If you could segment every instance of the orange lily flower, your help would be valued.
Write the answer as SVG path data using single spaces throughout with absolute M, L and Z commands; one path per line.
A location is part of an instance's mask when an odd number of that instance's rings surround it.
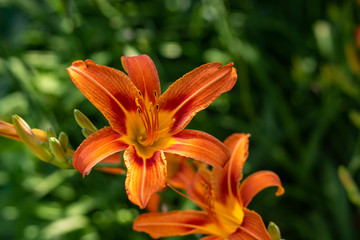
M 223 239 L 234 240 L 240 239 L 245 240 L 271 240 L 260 215 L 246 208 L 256 194 L 265 188 L 272 186 L 278 187 L 276 195 L 281 195 L 284 191 L 279 178 L 276 174 L 270 171 L 259 171 L 249 176 L 239 184 L 242 177 L 242 169 L 248 155 L 248 142 L 249 134 L 232 134 L 225 142 L 232 154 L 230 159 L 223 169 L 219 169 L 213 168 L 212 171 L 204 167 L 200 168 L 194 179 L 189 179 L 187 189 L 188 197 L 198 205 L 203 210 L 196 210 L 174 211 L 166 213 L 148 213 L 142 214 L 134 221 L 133 228 L 137 231 L 143 231 L 149 234 L 154 238 L 180 235 L 184 235 L 200 233 L 200 234 L 211 235 L 202 238 L 202 240 L 221 240 Z
M 187 74 L 171 85 L 167 91 L 161 95 L 159 78 L 153 61 L 147 55 L 141 55 L 136 57 L 122 57 L 122 64 L 129 76 L 120 71 L 104 66 L 98 65 L 90 60 L 82 61 L 75 61 L 68 69 L 70 77 L 79 89 L 100 111 L 109 121 L 110 126 L 99 130 L 85 139 L 74 154 L 73 163 L 75 168 L 85 175 L 98 163 L 107 156 L 125 149 L 124 160 L 127 170 L 127 175 L 125 185 L 129 200 L 141 207 L 145 207 L 152 194 L 166 186 L 166 161 L 164 152 L 177 154 L 203 161 L 220 168 L 224 166 L 230 155 L 226 147 L 214 137 L 203 132 L 184 129 L 195 114 L 206 107 L 222 93 L 231 89 L 236 81 L 237 75 L 232 63 L 223 66 L 219 63 L 211 63 L 203 65 Z
M 188 158 L 176 154 L 164 153 L 167 161 L 167 183 L 173 187 L 182 189 L 186 189 L 189 179 L 193 179 L 196 173 L 193 164 L 188 162 Z M 161 199 L 159 193 L 154 193 L 149 200 L 147 205 L 146 210 L 150 212 L 158 212 Z M 204 164 L 206 163 L 201 163 Z

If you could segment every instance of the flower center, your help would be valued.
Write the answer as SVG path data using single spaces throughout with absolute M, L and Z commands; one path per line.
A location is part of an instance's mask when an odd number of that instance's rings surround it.
M 141 92 L 139 90 L 140 100 L 141 100 L 139 103 L 139 98 L 135 99 L 138 114 L 141 120 L 144 127 L 145 131 L 140 134 L 137 136 L 137 140 L 141 145 L 146 146 L 152 145 L 153 143 L 159 139 L 159 118 L 158 113 L 159 109 L 159 105 L 152 102 L 146 101 L 142 96 Z M 156 91 L 154 89 L 155 101 L 156 101 L 158 96 Z

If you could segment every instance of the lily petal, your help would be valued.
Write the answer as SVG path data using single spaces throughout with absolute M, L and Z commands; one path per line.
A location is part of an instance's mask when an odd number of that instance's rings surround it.
M 139 97 L 138 90 L 126 74 L 120 71 L 104 66 L 96 64 L 90 60 L 86 60 L 85 62 L 81 61 L 75 61 L 67 70 L 73 82 L 90 102 L 98 108 L 107 119 L 114 130 L 122 134 L 126 134 L 126 128 L 125 124 L 126 118 L 126 112 L 131 111 L 136 111 L 137 107 L 136 108 L 135 98 Z
M 216 229 L 216 225 L 212 223 L 209 217 L 205 212 L 192 210 L 187 210 L 183 211 L 174 211 L 166 213 L 148 213 L 142 214 L 135 219 L 133 225 L 134 230 L 148 233 L 152 238 L 156 238 L 172 236 L 181 236 L 191 234 L 199 233 L 208 234 Z
M 161 95 L 158 101 L 160 111 L 165 111 L 170 112 L 170 114 L 174 120 L 173 124 L 170 130 L 170 134 L 174 134 L 184 129 L 189 122 L 196 113 L 205 108 L 218 97 L 222 93 L 230 90 L 235 84 L 237 77 L 236 70 L 231 63 L 221 67 L 222 63 L 209 63 L 199 67 L 196 69 L 188 73 L 171 85 L 165 93 Z
M 136 87 L 140 90 L 144 97 L 149 99 L 149 101 L 155 103 L 156 98 L 161 95 L 160 83 L 158 75 L 157 70 L 151 58 L 146 55 L 139 55 L 141 56 L 129 57 L 121 57 L 123 67 Z M 154 91 L 156 91 L 157 96 L 156 97 Z
M 186 189 L 186 191 L 191 200 L 204 210 L 211 212 L 210 208 L 213 206 L 209 206 L 209 198 L 212 197 L 212 175 L 211 171 L 204 166 L 203 166 L 198 169 L 193 179 L 188 185 Z
M 154 193 L 150 198 L 147 204 L 146 209 L 149 212 L 158 212 L 159 210 L 159 205 L 161 200 L 161 196 L 157 193 Z
M 102 163 L 111 164 L 120 164 L 121 162 L 121 153 L 115 153 L 111 155 L 110 155 L 101 161 Z
M 110 127 L 106 127 L 99 130 L 91 135 L 82 142 L 75 152 L 73 158 L 73 162 L 74 168 L 81 172 L 83 176 L 89 172 L 95 165 L 107 157 L 115 153 L 127 149 L 128 145 L 120 140 L 121 136 L 120 134 L 116 132 Z
M 121 168 L 104 167 L 99 167 L 94 169 L 111 174 L 116 175 L 124 174 L 126 171 L 125 169 Z
M 193 165 L 188 162 L 188 158 L 178 155 L 175 154 L 165 153 L 166 158 L 167 162 L 167 172 L 168 176 L 167 180 L 169 184 L 176 188 L 186 189 L 187 185 L 194 180 L 195 172 Z
M 284 189 L 281 184 L 281 182 L 278 176 L 278 175 L 271 171 L 259 171 L 254 173 L 246 178 L 244 180 L 240 185 L 239 194 L 241 196 L 244 207 L 246 207 L 250 202 L 254 196 L 262 190 L 268 187 L 272 187 L 273 186 L 278 187 L 278 189 L 276 193 L 276 196 L 282 195 L 284 193 Z
M 200 239 L 201 240 L 223 240 L 224 238 L 223 237 L 211 236 L 207 236 Z
M 166 152 L 177 154 L 188 157 L 193 158 L 200 161 L 205 162 L 213 166 L 218 168 L 222 168 L 228 160 L 230 156 L 230 154 L 226 146 L 214 137 L 202 131 L 190 130 L 185 129 L 173 136 L 176 143 L 163 151 Z
M 253 211 L 244 208 L 244 218 L 243 222 L 236 232 L 232 234 L 227 237 L 228 240 L 271 240 L 271 238 L 268 233 L 262 219 L 260 215 Z
M 113 167 L 97 167 L 94 169 L 101 171 L 111 174 L 117 175 L 124 174 L 126 171 L 126 169 L 119 167 L 115 167 L 111 166 Z M 117 153 L 110 155 L 101 161 L 102 164 L 117 165 L 119 165 L 121 162 L 121 154 L 117 152 Z
M 165 157 L 162 151 L 158 151 L 154 153 L 152 157 L 145 159 L 138 155 L 134 147 L 135 146 L 131 146 L 124 152 L 124 158 L 125 164 L 127 168 L 127 175 L 125 185 L 127 194 L 130 201 L 137 205 L 141 208 L 145 208 L 151 196 L 156 192 L 160 190 L 166 186 L 166 162 Z
M 230 194 L 236 198 L 238 190 L 238 184 L 242 177 L 242 172 L 243 166 L 248 156 L 248 152 L 249 140 L 250 134 L 236 133 L 228 137 L 224 142 L 224 143 L 228 148 L 231 154 L 230 160 L 227 163 L 223 169 L 213 169 L 214 179 L 214 185 L 215 195 L 219 201 L 225 204 L 229 197 Z

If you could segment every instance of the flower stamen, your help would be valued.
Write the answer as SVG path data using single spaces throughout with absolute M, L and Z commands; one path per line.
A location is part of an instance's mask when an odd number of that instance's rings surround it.
M 156 141 L 158 140 L 159 136 L 159 121 L 158 112 L 159 106 L 157 103 L 154 107 L 154 102 L 150 102 L 146 107 L 146 103 L 143 98 L 141 98 L 142 102 L 140 103 L 138 98 L 135 99 L 135 100 L 139 115 L 145 130 L 145 134 L 139 135 L 137 139 L 141 145 L 146 146 L 151 145 Z M 157 94 L 155 90 L 154 92 L 155 98 L 157 98 Z M 141 96 L 141 94 L 139 91 L 139 95 Z

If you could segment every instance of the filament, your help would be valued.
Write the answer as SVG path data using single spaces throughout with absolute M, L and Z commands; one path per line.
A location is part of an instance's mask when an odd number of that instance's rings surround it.
M 153 143 L 159 139 L 159 133 L 160 135 L 159 126 L 159 117 L 158 115 L 159 105 L 152 102 L 150 102 L 147 106 L 147 101 L 144 100 L 140 91 L 139 90 L 139 94 L 140 96 L 142 101 L 140 103 L 138 98 L 135 99 L 136 106 L 138 107 L 138 113 L 144 127 L 146 136 L 142 136 L 138 137 L 138 141 L 144 146 L 152 145 Z M 156 91 L 154 91 L 155 102 L 157 100 L 158 96 Z

